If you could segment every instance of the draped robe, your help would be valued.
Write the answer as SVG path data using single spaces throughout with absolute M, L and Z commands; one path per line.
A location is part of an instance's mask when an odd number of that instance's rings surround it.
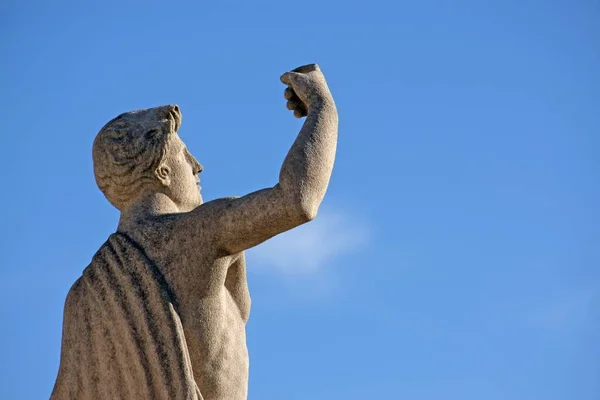
M 70 290 L 65 303 L 60 368 L 50 400 L 79 399 L 168 399 L 203 400 L 193 376 L 192 367 L 182 325 L 174 299 L 164 278 L 157 267 L 145 254 L 142 248 L 124 234 L 116 233 L 111 235 L 95 255 L 90 264 Z

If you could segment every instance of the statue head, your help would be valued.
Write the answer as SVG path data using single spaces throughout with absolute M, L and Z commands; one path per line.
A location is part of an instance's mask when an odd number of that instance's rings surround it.
M 160 192 L 166 194 L 181 209 L 191 210 L 203 202 L 197 184 L 199 180 L 197 176 L 202 170 L 202 166 L 189 152 L 177 133 L 181 123 L 182 116 L 177 104 L 157 107 L 133 111 L 122 114 L 107 123 L 96 136 L 93 147 L 93 158 L 95 179 L 99 187 L 111 204 L 122 211 L 132 204 L 145 193 Z

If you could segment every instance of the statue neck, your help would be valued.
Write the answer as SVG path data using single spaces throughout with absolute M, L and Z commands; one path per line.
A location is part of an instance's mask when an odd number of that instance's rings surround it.
M 154 192 L 152 193 L 146 193 L 138 198 L 135 202 L 123 210 L 121 212 L 118 228 L 119 231 L 126 231 L 138 224 L 151 218 L 166 214 L 180 213 L 181 211 L 175 203 L 166 195 L 162 193 Z

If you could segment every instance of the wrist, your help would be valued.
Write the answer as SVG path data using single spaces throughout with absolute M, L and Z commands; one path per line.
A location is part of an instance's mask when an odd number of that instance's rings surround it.
M 318 110 L 326 108 L 329 109 L 335 109 L 335 103 L 332 96 L 328 94 L 316 94 L 312 96 L 309 100 L 308 109 L 309 111 L 314 110 Z

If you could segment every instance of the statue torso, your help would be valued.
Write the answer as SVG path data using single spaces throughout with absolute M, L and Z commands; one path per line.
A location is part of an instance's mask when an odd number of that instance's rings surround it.
M 124 231 L 143 248 L 149 258 L 154 261 L 166 280 L 172 292 L 181 319 L 190 356 L 195 380 L 205 399 L 247 399 L 248 365 L 245 328 L 250 309 L 250 298 L 247 285 L 244 252 L 231 255 L 223 254 L 214 244 L 209 233 L 200 237 L 191 237 L 178 229 L 178 218 L 186 218 L 183 214 L 176 217 L 139 223 L 129 227 Z

